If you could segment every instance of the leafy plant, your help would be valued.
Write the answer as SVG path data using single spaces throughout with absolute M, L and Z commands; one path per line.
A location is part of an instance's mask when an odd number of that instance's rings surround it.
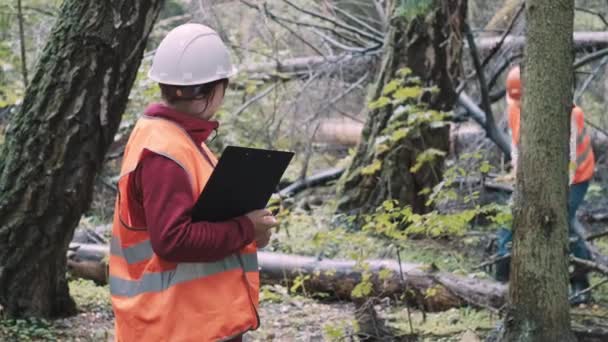
M 0 337 L 4 341 L 57 341 L 56 331 L 50 322 L 44 319 L 32 318 L 27 318 L 23 319 L 9 319 L 0 321 Z
M 403 17 L 408 20 L 412 19 L 419 16 L 424 16 L 429 10 L 432 6 L 433 0 L 401 0 L 400 5 L 398 11 L 398 16 Z

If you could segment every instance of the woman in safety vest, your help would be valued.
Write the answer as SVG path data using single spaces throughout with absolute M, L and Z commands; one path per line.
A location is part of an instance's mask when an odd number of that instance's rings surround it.
M 568 211 L 569 233 L 571 240 L 576 240 L 571 245 L 571 251 L 575 257 L 590 260 L 591 256 L 582 238 L 575 232 L 574 225 L 577 211 L 585 196 L 594 172 L 595 160 L 591 144 L 591 139 L 587 131 L 584 121 L 584 115 L 581 108 L 573 106 L 571 117 L 571 128 L 569 140 L 570 144 L 570 164 L 574 167 L 570 167 L 570 184 L 568 200 Z M 520 67 L 516 66 L 509 71 L 506 82 L 508 122 L 512 137 L 511 154 L 513 174 L 516 174 L 520 144 L 520 118 L 522 87 L 521 86 Z M 590 286 L 585 270 L 576 269 L 571 279 L 572 292 L 575 296 L 572 302 L 577 303 L 587 302 L 590 298 L 590 294 L 575 295 Z M 511 239 L 511 233 L 499 232 L 499 255 L 508 253 L 507 245 Z M 508 279 L 507 274 L 497 275 L 504 280 Z
M 216 158 L 204 142 L 219 125 L 212 118 L 222 103 L 229 78 L 235 75 L 236 70 L 231 63 L 228 49 L 214 30 L 199 24 L 185 24 L 174 29 L 163 39 L 155 53 L 149 77 L 160 85 L 163 102 L 150 105 L 136 123 L 125 149 L 118 186 L 119 190 L 116 202 L 109 263 L 109 281 L 115 320 L 115 339 L 122 342 L 155 341 L 179 342 L 194 341 L 240 341 L 243 333 L 259 328 L 258 303 L 259 280 L 256 249 L 269 243 L 271 228 L 277 226 L 277 221 L 268 210 L 260 210 L 223 222 L 192 222 L 191 211 L 216 164 Z

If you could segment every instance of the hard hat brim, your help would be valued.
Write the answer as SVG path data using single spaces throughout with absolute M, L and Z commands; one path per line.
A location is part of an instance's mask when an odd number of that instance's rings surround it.
M 233 66 L 231 71 L 223 75 L 222 74 L 218 74 L 208 78 L 200 79 L 194 79 L 187 82 L 180 80 L 170 79 L 161 75 L 155 74 L 153 69 L 148 70 L 148 78 L 158 83 L 177 86 L 189 86 L 205 84 L 213 82 L 218 80 L 225 79 L 229 79 L 233 77 L 238 73 L 238 69 Z

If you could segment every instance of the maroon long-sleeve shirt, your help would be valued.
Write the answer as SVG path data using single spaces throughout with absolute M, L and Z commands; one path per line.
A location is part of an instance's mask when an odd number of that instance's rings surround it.
M 147 227 L 154 252 L 163 259 L 172 262 L 207 262 L 220 260 L 236 252 L 254 240 L 253 223 L 245 216 L 219 223 L 205 222 L 192 222 L 191 212 L 196 200 L 193 195 L 186 171 L 173 161 L 150 151 L 144 151 L 139 164 L 130 179 L 128 187 L 131 208 L 135 225 Z M 179 112 L 161 104 L 153 104 L 146 109 L 145 114 L 170 120 L 176 123 L 186 130 L 203 153 L 205 153 L 200 146 L 218 126 L 217 122 L 204 120 Z

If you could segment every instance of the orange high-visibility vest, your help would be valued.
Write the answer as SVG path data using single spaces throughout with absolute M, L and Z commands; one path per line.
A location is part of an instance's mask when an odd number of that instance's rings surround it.
M 138 121 L 126 146 L 118 185 L 119 191 L 115 209 L 109 264 L 109 279 L 112 304 L 115 315 L 116 340 L 122 342 L 156 341 L 179 342 L 222 341 L 231 339 L 247 331 L 257 329 L 259 322 L 257 311 L 259 288 L 259 278 L 256 247 L 254 243 L 243 248 L 239 253 L 215 262 L 187 263 L 174 263 L 161 259 L 152 249 L 149 235 L 145 227 L 134 227 L 132 223 L 129 196 L 127 189 L 130 175 L 136 168 L 145 149 L 173 160 L 185 170 L 189 177 L 194 197 L 198 197 L 211 174 L 217 160 L 204 144 L 202 153 L 185 131 L 178 125 L 166 119 L 143 116 Z
M 593 176 L 595 165 L 595 160 L 592 148 L 590 135 L 588 134 L 584 120 L 584 113 L 580 107 L 574 106 L 571 116 L 576 124 L 577 132 L 576 155 L 576 169 L 573 180 L 573 184 L 581 183 L 590 180 Z M 516 147 L 519 143 L 520 133 L 520 102 L 515 100 L 508 99 L 508 121 L 511 132 L 512 142 Z

